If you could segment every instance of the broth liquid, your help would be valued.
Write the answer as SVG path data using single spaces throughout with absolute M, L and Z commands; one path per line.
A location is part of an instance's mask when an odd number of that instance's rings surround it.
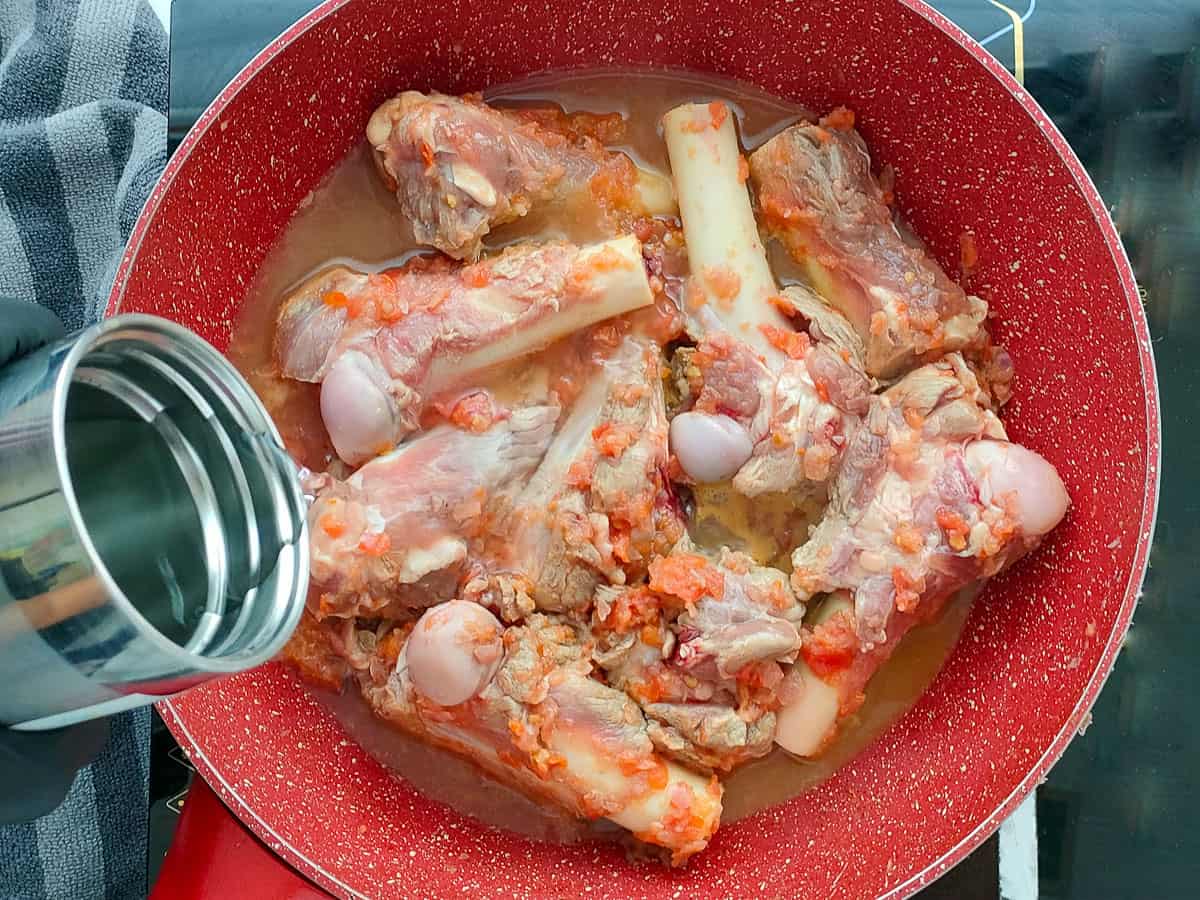
M 252 283 L 229 355 L 266 403 L 295 459 L 316 471 L 339 468 L 319 416 L 317 386 L 283 380 L 274 374 L 271 349 L 274 319 L 282 299 L 307 276 L 338 262 L 368 272 L 399 265 L 423 250 L 415 246 L 411 228 L 376 174 L 365 141 L 346 157 L 298 211 Z M 666 150 L 657 125 L 664 113 L 681 103 L 721 99 L 736 113 L 743 149 L 751 150 L 809 113 L 803 107 L 764 93 L 750 85 L 691 73 L 609 69 L 542 76 L 485 91 L 487 101 L 500 105 L 558 105 L 568 112 L 621 113 L 627 120 L 626 143 L 618 147 L 646 169 L 669 175 Z M 936 622 L 913 629 L 867 687 L 865 703 L 821 758 L 800 761 L 779 749 L 726 775 L 723 822 L 731 822 L 814 788 L 857 754 L 914 704 L 933 679 L 954 646 L 967 617 L 972 590 L 951 601 Z M 354 689 L 339 695 L 316 692 L 362 747 L 423 793 L 481 821 L 535 838 L 558 842 L 617 835 L 620 830 L 606 822 L 584 822 L 535 802 L 481 773 L 470 763 L 398 731 L 374 718 Z M 787 567 L 790 548 L 806 537 L 806 516 L 769 535 L 747 535 L 747 507 L 719 489 L 700 506 L 693 530 L 701 543 L 730 543 L 766 563 Z M 521 240 L 594 240 L 587 223 L 548 222 L 534 214 L 489 233 L 484 243 L 490 250 Z M 775 279 L 783 285 L 804 280 L 798 267 L 772 241 L 767 244 Z M 765 504 L 771 523 L 780 518 Z

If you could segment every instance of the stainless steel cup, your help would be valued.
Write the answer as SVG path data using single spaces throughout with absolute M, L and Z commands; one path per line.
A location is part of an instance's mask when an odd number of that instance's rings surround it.
M 216 676 L 251 668 L 271 658 L 284 645 L 302 612 L 309 574 L 305 506 L 293 465 L 266 411 L 237 371 L 211 346 L 179 325 L 151 316 L 123 314 L 19 360 L 0 371 L 0 722 L 21 729 L 50 729 L 159 700 Z

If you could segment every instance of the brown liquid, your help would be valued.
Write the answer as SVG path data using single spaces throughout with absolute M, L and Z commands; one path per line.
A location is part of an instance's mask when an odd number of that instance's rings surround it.
M 332 712 L 348 733 L 365 751 L 425 796 L 490 825 L 520 834 L 533 839 L 557 843 L 569 843 L 586 839 L 618 838 L 623 830 L 606 820 L 582 820 L 553 805 L 538 803 L 482 772 L 468 760 L 429 744 L 376 718 L 357 690 L 350 685 L 340 694 L 318 689 L 310 689 L 322 704 Z
M 289 289 L 316 271 L 340 262 L 368 272 L 398 265 L 416 252 L 410 228 L 378 179 L 364 144 L 349 154 L 295 216 L 249 290 L 229 355 L 265 401 L 297 460 L 317 470 L 337 465 L 319 419 L 316 387 L 284 381 L 272 374 L 271 345 L 275 312 Z M 556 103 L 568 111 L 621 112 L 628 121 L 625 151 L 644 167 L 667 175 L 667 157 L 657 126 L 663 114 L 680 103 L 723 99 L 737 113 L 743 146 L 750 150 L 806 114 L 805 109 L 741 83 L 690 74 L 606 70 L 546 76 L 486 91 L 489 101 L 511 105 Z M 969 592 L 963 592 L 934 623 L 913 630 L 868 686 L 865 705 L 845 725 L 834 745 L 818 760 L 798 760 L 779 750 L 739 769 L 725 779 L 725 821 L 735 820 L 804 792 L 828 778 L 914 704 L 933 679 L 956 642 L 969 611 Z M 373 718 L 355 691 L 339 696 L 322 693 L 321 698 L 366 750 L 425 794 L 485 822 L 539 839 L 565 841 L 616 833 L 608 823 L 584 823 L 533 802 L 478 772 L 473 765 L 397 731 Z M 787 568 L 790 549 L 806 537 L 806 525 L 819 510 L 805 510 L 789 518 L 782 500 L 750 503 L 718 488 L 697 497 L 696 539 L 708 545 L 731 544 L 765 562 Z M 533 215 L 489 234 L 487 245 L 493 249 L 519 240 L 559 238 L 585 242 L 596 237 L 589 222 L 551 222 Z M 775 247 L 769 257 L 779 283 L 804 280 L 797 266 Z

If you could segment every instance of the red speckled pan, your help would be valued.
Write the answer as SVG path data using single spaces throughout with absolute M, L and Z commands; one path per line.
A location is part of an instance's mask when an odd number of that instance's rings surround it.
M 1059 133 L 1007 72 L 945 19 L 912 0 L 684 2 L 680 0 L 538 6 L 504 0 L 444 0 L 432 4 L 376 0 L 331 0 L 278 38 L 227 87 L 178 150 L 139 221 L 108 309 L 167 315 L 225 347 L 248 282 L 300 202 L 358 140 L 372 107 L 401 88 L 472 90 L 552 67 L 663 63 L 738 77 L 818 109 L 850 104 L 877 159 L 896 167 L 900 208 L 954 272 L 960 233 L 971 228 L 980 247 L 977 281 L 992 302 L 1021 379 L 1006 419 L 1013 437 L 1043 453 L 1059 468 L 1074 498 L 1073 511 L 1040 552 L 991 585 L 972 613 L 959 646 L 933 686 L 910 713 L 838 775 L 810 794 L 729 827 L 684 871 L 632 866 L 609 846 L 544 846 L 478 826 L 420 797 L 365 755 L 291 677 L 274 665 L 194 691 L 162 709 L 175 734 L 224 801 L 289 862 L 336 894 L 380 896 L 841 897 L 908 896 L 976 847 L 1041 779 L 1077 731 L 1114 661 L 1133 611 L 1150 544 L 1158 482 L 1159 416 L 1150 343 L 1134 279 L 1103 202 Z

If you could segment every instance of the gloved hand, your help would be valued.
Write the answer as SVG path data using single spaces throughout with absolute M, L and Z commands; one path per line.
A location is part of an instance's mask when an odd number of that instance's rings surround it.
M 64 336 L 65 329 L 55 314 L 46 308 L 30 302 L 0 298 L 0 369 L 17 358 Z
M 38 732 L 21 732 L 0 726 L 0 826 L 32 820 L 52 811 L 61 804 L 79 769 L 92 761 L 107 742 L 109 735 L 108 719 L 99 719 L 52 731 Z
M 50 732 L 18 732 L 0 724 L 0 825 L 29 820 L 51 811 L 61 803 L 79 768 L 93 760 L 108 739 L 109 727 L 107 720 L 97 720 Z M 63 325 L 51 311 L 32 303 L 0 298 L 0 370 L 11 361 L 65 335 Z M 12 601 L 0 575 L 0 608 Z M 25 686 L 6 685 L 5 690 L 29 689 Z

